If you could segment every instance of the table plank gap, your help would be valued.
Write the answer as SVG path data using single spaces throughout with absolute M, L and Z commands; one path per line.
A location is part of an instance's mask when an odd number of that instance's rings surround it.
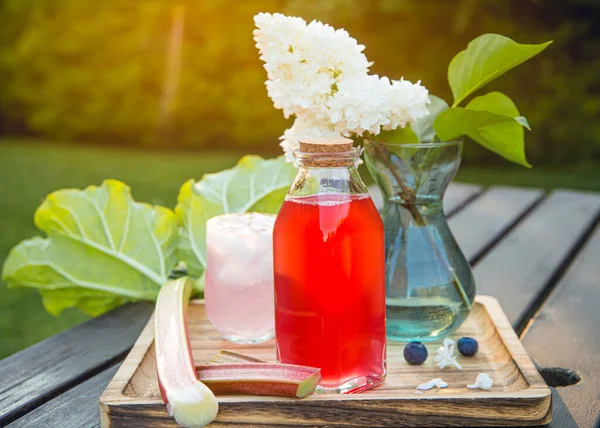
M 534 321 L 537 316 L 543 309 L 548 300 L 573 262 L 577 257 L 580 252 L 592 238 L 593 233 L 595 228 L 600 225 L 600 211 L 595 219 L 583 233 L 575 243 L 565 258 L 553 274 L 548 281 L 547 285 L 531 304 L 517 324 L 515 328 L 517 333 L 521 338 L 525 335 L 526 331 Z M 600 257 L 600 253 L 597 255 Z
M 461 210 L 466 207 L 482 194 L 484 189 L 483 186 L 477 185 L 454 182 L 452 182 L 449 187 L 444 197 L 444 211 L 447 217 L 450 218 Z
M 539 303 L 547 288 L 553 286 L 561 267 L 569 263 L 596 221 L 600 212 L 600 194 L 566 190 L 558 190 L 553 192 L 540 203 L 496 244 L 492 251 L 483 256 L 474 268 L 478 294 L 490 294 L 499 299 L 504 310 L 510 320 L 517 329 L 522 328 Z
M 81 383 L 118 361 L 124 359 L 152 312 L 153 305 L 145 303 L 127 305 L 54 336 L 0 361 L 0 426 L 10 423 L 68 390 Z
M 498 186 L 490 188 L 451 218 L 449 222 L 451 230 L 455 236 L 461 249 L 471 264 L 474 265 L 488 252 L 544 199 L 544 191 L 537 189 Z
M 598 412 L 600 408 L 600 398 L 598 394 L 600 390 L 600 361 L 598 357 L 600 353 L 600 312 L 597 305 L 600 300 L 600 289 L 597 282 L 600 277 L 600 224 L 598 224 L 581 251 L 559 281 L 525 333 L 522 340 L 525 347 L 536 359 L 539 364 L 545 367 L 564 367 L 576 370 L 582 378 L 580 383 L 572 386 L 557 388 L 556 392 L 564 401 L 577 426 L 591 427 L 598 423 Z

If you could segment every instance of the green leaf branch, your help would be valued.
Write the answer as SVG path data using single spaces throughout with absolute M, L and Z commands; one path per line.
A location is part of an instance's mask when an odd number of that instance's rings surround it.
M 536 45 L 520 44 L 507 37 L 495 34 L 485 34 L 476 38 L 469 43 L 466 49 L 458 53 L 451 62 L 448 69 L 448 78 L 454 99 L 452 107 L 456 107 L 471 94 L 488 83 L 543 51 L 552 41 Z
M 463 108 L 458 106 L 476 91 L 510 70 L 542 52 L 551 42 L 535 45 L 520 44 L 506 37 L 495 34 L 485 34 L 471 41 L 465 50 L 458 53 L 451 62 L 448 69 L 448 80 L 454 99 L 452 106 L 435 117 L 433 127 L 440 140 L 445 141 L 465 137 L 469 137 L 483 147 L 501 156 L 510 161 L 526 167 L 531 167 L 525 156 L 524 127 L 530 129 L 527 121 L 519 112 L 513 101 L 506 95 L 499 92 L 493 92 L 474 98 Z
M 382 132 L 377 136 L 370 136 L 366 139 L 392 144 L 413 144 L 443 142 L 468 137 L 487 149 L 503 157 L 507 160 L 526 167 L 531 167 L 525 156 L 524 128 L 531 130 L 525 117 L 521 116 L 514 102 L 506 95 L 499 92 L 491 92 L 474 98 L 464 107 L 459 106 L 478 90 L 510 70 L 541 53 L 551 42 L 535 45 L 520 44 L 506 37 L 495 34 L 484 34 L 470 42 L 465 50 L 458 53 L 451 62 L 448 69 L 448 80 L 454 99 L 451 107 L 442 99 L 434 95 L 430 95 L 429 115 L 403 128 Z M 435 157 L 428 157 L 434 162 Z

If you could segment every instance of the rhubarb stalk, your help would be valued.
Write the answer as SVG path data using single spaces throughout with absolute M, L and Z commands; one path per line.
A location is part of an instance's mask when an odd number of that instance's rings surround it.
M 224 364 L 213 364 L 197 366 L 199 379 L 209 387 L 217 395 L 239 394 L 248 395 L 262 395 L 304 398 L 312 393 L 318 385 L 321 379 L 320 369 L 309 367 L 285 364 L 269 363 L 226 363 Z
M 155 343 L 157 374 L 160 391 L 169 413 L 177 423 L 185 427 L 202 427 L 210 423 L 216 418 L 218 410 L 218 403 L 213 393 L 206 385 L 199 381 L 192 355 L 187 325 L 187 311 L 192 288 L 192 281 L 185 277 L 165 283 L 159 293 L 156 305 L 155 316 Z
M 284 364 L 276 364 L 254 357 L 228 350 L 222 349 L 218 354 L 204 365 L 196 366 L 199 378 L 217 394 L 237 394 L 278 396 L 304 398 L 312 393 L 317 386 L 321 379 L 320 369 L 303 366 Z

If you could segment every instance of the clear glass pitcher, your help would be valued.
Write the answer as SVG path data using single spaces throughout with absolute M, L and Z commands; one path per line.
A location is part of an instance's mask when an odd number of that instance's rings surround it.
M 384 203 L 382 214 L 385 230 L 387 335 L 389 339 L 404 341 L 431 341 L 439 339 L 454 331 L 463 323 L 470 311 L 475 297 L 475 284 L 471 268 L 450 230 L 442 206 L 444 193 L 460 165 L 462 145 L 460 141 L 444 143 L 412 144 L 391 144 L 374 141 L 365 143 L 365 158 L 368 170 L 376 181 L 383 195 Z

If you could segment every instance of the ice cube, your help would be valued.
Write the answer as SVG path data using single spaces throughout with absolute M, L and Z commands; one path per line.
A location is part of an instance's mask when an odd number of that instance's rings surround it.
M 253 267 L 254 274 L 257 281 L 263 283 L 268 282 L 272 283 L 274 280 L 274 275 L 273 260 L 272 253 L 263 253 L 262 257 L 257 262 Z
M 272 232 L 275 220 L 275 216 L 266 214 L 258 213 L 251 213 L 250 222 L 250 227 L 253 231 L 264 232 Z
M 207 230 L 217 232 L 230 232 L 248 234 L 252 234 L 255 232 L 263 232 L 272 233 L 273 226 L 275 221 L 275 216 L 270 214 L 254 213 L 236 213 L 234 214 L 225 214 L 211 218 L 206 222 Z
M 212 271 L 211 276 L 220 282 L 224 282 L 223 286 L 237 286 L 244 287 L 267 281 L 272 282 L 273 272 L 272 249 L 272 232 L 275 219 L 274 215 L 254 213 L 245 213 L 241 214 L 227 214 L 211 218 L 207 223 L 207 233 L 208 269 Z
M 234 264 L 229 264 L 225 266 L 222 266 L 217 275 L 218 287 L 228 287 L 243 288 L 253 286 L 255 282 L 253 275 L 249 272 L 247 267 Z

